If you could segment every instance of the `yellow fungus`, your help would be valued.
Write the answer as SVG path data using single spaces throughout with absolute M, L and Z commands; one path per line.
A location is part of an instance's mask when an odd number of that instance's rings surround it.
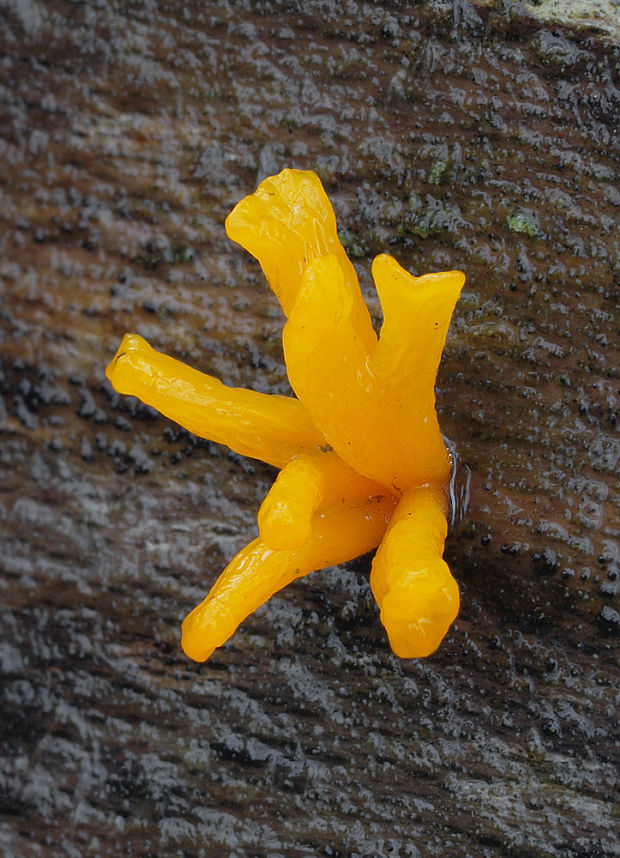
M 459 610 L 459 589 L 443 559 L 450 460 L 440 433 L 435 408 L 434 382 L 452 313 L 465 279 L 458 270 L 413 277 L 386 254 L 375 258 L 372 271 L 385 319 L 377 338 L 353 268 L 338 239 L 334 214 L 317 175 L 311 172 L 286 170 L 262 182 L 255 193 L 241 201 L 225 221 L 228 235 L 256 256 L 288 319 L 283 332 L 285 359 L 295 397 L 273 396 L 226 386 L 215 379 L 153 349 L 138 335 L 126 335 L 106 374 L 117 391 L 134 395 L 198 435 L 227 445 L 241 454 L 265 460 L 281 469 L 258 514 L 259 536 L 233 558 L 205 598 L 183 622 L 182 645 L 188 656 L 201 662 L 230 637 L 244 619 L 287 583 L 316 569 L 343 562 L 379 546 L 372 565 L 371 584 L 393 651 L 403 657 L 424 657 L 436 650 Z
M 302 450 L 315 448 L 325 440 L 313 424 L 301 403 L 293 397 L 263 394 L 242 388 L 227 387 L 218 380 L 152 348 L 143 338 L 133 334 L 126 334 L 115 356 L 106 370 L 107 377 L 119 393 L 133 395 L 198 436 L 227 445 L 236 452 L 281 467 Z
M 458 586 L 442 556 L 447 529 L 447 495 L 440 487 L 427 486 L 410 488 L 403 496 L 395 510 L 372 564 L 371 587 L 381 613 L 381 619 L 387 631 L 393 651 L 401 657 L 416 657 L 427 656 L 436 650 L 458 612 L 459 606 Z
M 296 548 L 304 544 L 310 537 L 313 514 L 336 503 L 355 504 L 369 497 L 386 494 L 386 487 L 357 473 L 333 451 L 314 450 L 298 456 L 290 461 L 280 472 L 259 511 L 258 522 L 261 539 L 272 548 Z
M 359 289 L 357 276 L 338 237 L 335 216 L 318 176 L 314 172 L 285 169 L 278 175 L 265 179 L 253 194 L 243 199 L 228 216 L 225 223 L 227 235 L 258 259 L 271 288 L 280 302 L 285 315 L 289 315 L 302 282 L 306 267 L 312 260 L 331 254 L 335 255 L 347 291 L 351 298 L 353 323 L 357 334 L 369 349 L 377 341 L 367 308 Z
M 465 278 L 459 271 L 413 278 L 388 256 L 377 257 L 372 269 L 385 315 L 379 342 L 368 353 L 350 321 L 353 305 L 336 258 L 332 254 L 308 264 L 301 288 L 284 330 L 283 340 L 288 373 L 293 389 L 336 452 L 357 471 L 400 492 L 412 485 L 449 480 L 449 459 L 442 440 L 435 411 L 434 383 L 450 318 Z
M 197 661 L 203 661 L 232 635 L 240 623 L 275 593 L 297 578 L 302 577 L 315 570 L 347 561 L 376 547 L 381 540 L 395 503 L 393 497 L 387 494 L 354 506 L 339 504 L 315 517 L 309 539 L 302 547 L 289 550 L 272 550 L 260 538 L 256 539 L 238 553 L 220 576 L 205 599 L 184 620 L 182 628 L 182 646 L 187 655 Z

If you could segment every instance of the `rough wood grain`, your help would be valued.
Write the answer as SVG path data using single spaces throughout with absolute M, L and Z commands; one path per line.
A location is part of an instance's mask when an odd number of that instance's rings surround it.
M 616 729 L 618 533 L 618 335 L 617 44 L 597 33 L 550 28 L 522 16 L 520 3 L 481 8 L 462 3 L 296 4 L 204 3 L 83 4 L 18 0 L 0 5 L 0 359 L 0 584 L 3 593 L 0 629 L 0 844 L 6 856 L 42 856 L 533 856 L 607 858 L 620 854 L 613 833 L 618 758 Z M 390 654 L 368 586 L 369 559 L 308 577 L 265 605 L 205 667 L 189 663 L 178 648 L 179 622 L 255 528 L 255 512 L 273 476 L 271 469 L 197 440 L 107 386 L 102 372 L 124 331 L 133 329 L 161 348 L 234 384 L 287 392 L 280 342 L 282 319 L 255 263 L 224 238 L 223 217 L 262 177 L 285 166 L 317 169 L 325 183 L 375 317 L 379 307 L 367 274 L 372 256 L 387 249 L 414 273 L 460 266 L 469 278 L 449 336 L 437 390 L 442 426 L 474 470 L 472 507 L 448 543 L 449 562 L 464 592 L 461 616 L 439 652 L 427 661 L 402 662 Z

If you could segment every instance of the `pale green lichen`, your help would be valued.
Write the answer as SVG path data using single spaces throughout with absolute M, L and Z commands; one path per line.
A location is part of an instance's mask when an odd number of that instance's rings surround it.
M 574 26 L 594 27 L 610 35 L 620 35 L 620 16 L 618 12 L 618 4 L 613 0 L 571 0 L 570 4 L 563 0 L 520 0 L 520 5 L 523 5 L 532 16 L 542 21 L 562 23 Z
M 521 212 L 522 213 L 518 213 L 507 215 L 507 221 L 509 228 L 513 231 L 526 234 L 531 237 L 535 237 L 539 231 L 538 226 L 534 219 Z
M 433 163 L 429 172 L 428 179 L 429 183 L 437 185 L 441 183 L 442 179 L 447 168 L 447 165 L 444 161 L 438 160 Z

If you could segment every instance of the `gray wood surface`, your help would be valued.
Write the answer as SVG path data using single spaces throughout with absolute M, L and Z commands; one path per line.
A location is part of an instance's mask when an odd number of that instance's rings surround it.
M 6 856 L 426 856 L 606 858 L 619 855 L 615 802 L 617 785 L 618 483 L 618 45 L 591 26 L 574 32 L 525 18 L 522 3 L 484 9 L 463 3 L 79 3 L 14 0 L 0 3 L 0 819 L 0 848 Z M 102 374 L 124 331 L 136 331 L 157 347 L 232 384 L 288 393 L 280 340 L 283 319 L 256 263 L 225 238 L 223 218 L 262 178 L 286 166 L 315 169 L 324 182 L 377 324 L 380 310 L 368 273 L 372 256 L 387 250 L 415 274 L 456 267 L 468 274 L 437 381 L 441 426 L 472 469 L 472 507 L 449 538 L 446 555 L 462 590 L 462 613 L 436 656 L 404 662 L 391 655 L 368 586 L 369 558 L 309 576 L 266 604 L 206 665 L 193 665 L 179 650 L 179 624 L 237 549 L 256 533 L 255 514 L 275 472 L 190 436 L 140 404 L 114 394 Z

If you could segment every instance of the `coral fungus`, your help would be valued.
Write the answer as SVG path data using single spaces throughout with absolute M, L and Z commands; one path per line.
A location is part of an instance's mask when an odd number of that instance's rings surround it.
M 243 455 L 259 458 L 282 469 L 258 512 L 259 536 L 233 558 L 205 598 L 183 621 L 182 645 L 188 656 L 201 662 L 228 639 L 245 618 L 287 583 L 316 569 L 347 561 L 378 546 L 371 571 L 371 586 L 394 652 L 403 657 L 427 656 L 438 647 L 459 609 L 458 587 L 442 557 L 446 533 L 450 460 L 440 433 L 435 408 L 434 382 L 453 310 L 465 280 L 458 270 L 413 277 L 388 255 L 377 256 L 371 269 L 385 317 L 378 338 L 352 267 L 339 240 L 333 211 L 318 177 L 312 172 L 287 170 L 262 182 L 254 194 L 243 199 L 226 219 L 227 234 L 257 258 L 288 319 L 282 336 L 289 380 L 297 397 L 269 395 L 225 386 L 221 382 L 151 348 L 140 336 L 127 334 L 106 372 L 117 392 L 134 395 L 198 435 L 225 444 Z

